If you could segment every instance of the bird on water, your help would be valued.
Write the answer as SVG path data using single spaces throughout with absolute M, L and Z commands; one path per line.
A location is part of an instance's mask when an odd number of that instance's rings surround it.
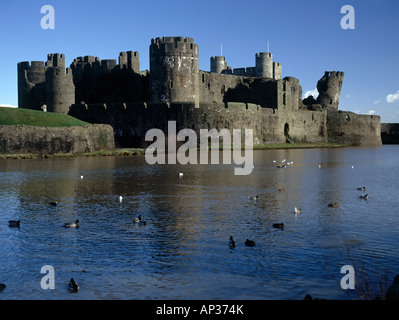
M 78 292 L 79 288 L 80 290 L 78 283 L 72 278 L 71 277 L 69 284 L 68 282 L 68 287 L 67 287 L 70 292 Z
M 9 227 L 15 227 L 19 228 L 20 226 L 20 220 L 9 220 Z
M 233 236 L 230 236 L 229 244 L 229 248 L 231 249 L 236 247 L 237 244 L 236 243 L 233 239 Z
M 284 223 L 273 223 L 273 225 L 271 225 L 275 228 L 280 229 L 282 230 L 284 227 Z
M 360 195 L 360 199 L 368 200 L 369 195 L 367 194 L 365 195 Z
M 330 203 L 329 202 L 328 207 L 332 207 L 336 208 L 340 205 L 336 202 L 334 203 Z
M 67 228 L 79 228 L 79 222 L 81 222 L 77 219 L 74 223 L 64 223 L 64 227 Z
M 255 246 L 255 242 L 252 240 L 247 239 L 245 242 L 245 245 L 251 247 Z
M 146 225 L 146 220 L 145 222 L 142 218 L 142 215 L 140 215 L 132 220 L 134 221 L 132 222 L 137 223 L 142 225 Z

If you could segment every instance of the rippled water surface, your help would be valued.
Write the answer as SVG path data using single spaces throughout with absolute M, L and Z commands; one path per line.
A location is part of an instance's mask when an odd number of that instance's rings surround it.
M 254 151 L 254 170 L 250 176 L 234 176 L 234 165 L 147 165 L 144 156 L 0 161 L 0 281 L 8 286 L 0 295 L 0 299 L 302 299 L 306 293 L 329 299 L 349 299 L 340 286 L 340 268 L 344 265 L 354 265 L 356 271 L 366 269 L 371 279 L 385 273 L 390 280 L 399 273 L 398 224 L 399 146 L 384 146 L 380 148 L 362 148 Z M 55 289 L 43 290 L 40 285 L 43 276 L 40 272 L 43 265 L 52 265 L 55 271 Z M 72 276 L 82 287 L 77 294 L 72 294 L 65 289 Z M 80 229 L 65 229 L 62 224 L 80 219 Z M 133 223 L 133 218 L 141 214 L 148 223 L 144 226 Z M 12 219 L 21 220 L 21 228 L 10 228 L 7 222 Z M 237 242 L 237 247 L 231 250 L 227 243 L 231 235 Z M 284 222 L 284 230 L 272 228 L 273 222 Z M 257 242 L 255 247 L 245 247 L 247 237 Z M 329 202 L 339 202 L 339 208 L 328 208 Z M 285 168 L 276 168 L 284 160 L 291 163 Z M 303 209 L 299 215 L 293 214 L 294 206 Z M 358 198 L 362 194 L 369 193 L 369 201 Z M 57 208 L 47 204 L 54 200 L 59 201 Z M 259 200 L 254 201 L 247 198 L 259 194 Z M 357 191 L 362 186 L 366 186 L 366 192 Z

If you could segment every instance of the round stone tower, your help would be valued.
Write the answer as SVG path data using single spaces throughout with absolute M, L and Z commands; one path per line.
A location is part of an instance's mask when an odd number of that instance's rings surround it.
M 45 73 L 46 69 L 45 65 L 43 61 L 32 61 L 30 64 L 28 61 L 24 61 L 17 64 L 18 70 L 18 107 L 23 108 L 35 109 L 39 110 L 41 106 L 46 103 L 45 99 L 45 80 L 46 82 Z
M 47 111 L 67 114 L 71 105 L 75 103 L 75 87 L 73 81 L 73 77 L 72 70 L 69 68 L 65 69 L 65 56 L 62 54 L 49 54 L 48 57 L 46 75 L 46 99 Z
M 318 81 L 317 85 L 317 89 L 319 93 L 317 100 L 317 102 L 327 109 L 332 110 L 337 110 L 338 108 L 340 97 L 343 80 L 344 72 L 336 71 L 326 71 L 323 77 Z
M 199 55 L 198 46 L 194 43 L 192 38 L 174 37 L 164 37 L 151 40 L 150 51 L 150 86 L 152 102 L 194 102 L 197 108 L 199 105 L 199 65 L 198 59 Z
M 256 62 L 255 69 L 256 77 L 271 78 L 273 78 L 273 58 L 272 53 L 266 52 L 259 52 L 261 53 L 256 53 L 255 58 L 255 64 Z
M 222 73 L 222 71 L 227 69 L 227 64 L 224 56 L 212 56 L 210 59 L 210 71 L 213 73 L 218 73 L 218 74 Z

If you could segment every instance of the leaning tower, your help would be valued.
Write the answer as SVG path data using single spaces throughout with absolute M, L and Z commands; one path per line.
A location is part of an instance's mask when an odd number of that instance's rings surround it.
M 192 38 L 174 37 L 163 37 L 151 40 L 150 51 L 150 86 L 152 102 L 194 102 L 197 108 L 199 105 L 199 58 L 198 46 L 194 43 Z
M 318 81 L 317 85 L 317 89 L 319 93 L 317 100 L 317 102 L 327 109 L 332 110 L 337 110 L 340 98 L 341 91 L 344 74 L 344 72 L 336 71 L 326 71 L 323 77 Z

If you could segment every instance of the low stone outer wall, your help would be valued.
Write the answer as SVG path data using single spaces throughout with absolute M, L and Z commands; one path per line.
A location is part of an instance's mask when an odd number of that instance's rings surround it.
M 94 125 L 67 127 L 39 127 L 18 125 L 0 126 L 0 154 L 44 154 L 67 153 L 77 154 L 115 148 L 113 127 L 103 124 L 92 124 Z
M 327 111 L 328 142 L 338 143 L 356 146 L 382 146 L 381 137 L 381 130 L 380 117 L 373 115 L 361 115 L 345 111 Z

